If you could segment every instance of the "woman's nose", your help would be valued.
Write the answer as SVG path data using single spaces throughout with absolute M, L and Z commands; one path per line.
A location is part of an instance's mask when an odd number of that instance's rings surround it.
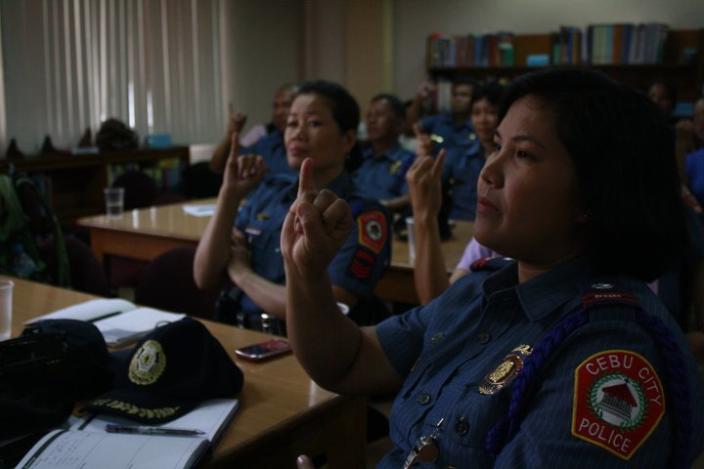
M 488 156 L 479 176 L 482 182 L 493 187 L 500 187 L 503 183 L 503 169 L 504 159 L 500 149 Z

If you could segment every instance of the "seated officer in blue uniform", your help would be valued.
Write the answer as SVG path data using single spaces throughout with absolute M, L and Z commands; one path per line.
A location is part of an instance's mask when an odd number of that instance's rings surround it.
M 328 193 L 317 193 L 314 182 L 302 177 L 300 194 L 285 220 L 281 246 L 287 277 L 287 328 L 296 356 L 313 379 L 327 389 L 346 394 L 397 394 L 390 417 L 390 436 L 395 446 L 379 463 L 380 468 L 419 467 L 669 467 L 688 468 L 702 449 L 704 430 L 704 400 L 696 366 L 680 328 L 646 284 L 679 260 L 687 233 L 669 128 L 663 115 L 644 96 L 597 73 L 578 70 L 548 70 L 520 76 L 508 89 L 495 137 L 496 151 L 489 156 L 478 181 L 479 201 L 473 236 L 481 243 L 516 260 L 497 259 L 474 267 L 480 271 L 461 278 L 434 301 L 372 327 L 360 328 L 337 313 L 325 266 L 344 237 L 339 227 L 350 225 L 350 208 Z
M 287 161 L 283 135 L 285 130 L 286 120 L 293 97 L 296 91 L 296 85 L 287 84 L 282 86 L 275 92 L 272 108 L 272 121 L 266 127 L 266 134 L 249 146 L 240 147 L 238 151 L 242 154 L 261 155 L 268 170 L 265 176 L 286 175 L 292 179 L 296 178 L 296 172 L 290 168 Z M 223 141 L 216 147 L 211 162 L 211 168 L 216 174 L 224 171 L 231 148 L 230 143 L 234 133 L 240 134 L 246 122 L 246 116 L 238 113 L 230 116 L 227 133 Z
M 409 205 L 409 199 L 407 193 L 408 189 L 405 180 L 405 173 L 412 163 L 415 155 L 411 152 L 402 148 L 398 141 L 401 130 L 405 120 L 405 109 L 403 104 L 396 96 L 388 94 L 379 94 L 372 98 L 366 118 L 369 145 L 363 149 L 361 163 L 353 172 L 354 183 L 359 191 L 367 196 L 378 200 L 391 211 L 400 211 Z
M 197 249 L 194 266 L 194 278 L 200 288 L 213 288 L 225 279 L 232 283 L 221 300 L 219 319 L 249 327 L 284 333 L 279 320 L 284 318 L 286 306 L 286 282 L 280 250 L 280 234 L 283 221 L 297 195 L 297 182 L 280 176 L 263 180 L 265 169 L 262 157 L 257 155 L 237 155 L 237 136 L 233 134 L 233 147 L 226 168 L 214 215 L 207 227 Z M 355 221 L 351 231 L 338 241 L 343 245 L 326 270 L 333 280 L 336 301 L 349 305 L 353 316 L 371 296 L 375 285 L 389 262 L 390 246 L 388 213 L 378 202 L 363 198 L 356 193 L 351 179 L 344 169 L 346 156 L 355 146 L 359 109 L 353 97 L 339 85 L 323 81 L 304 83 L 295 97 L 288 117 L 285 135 L 288 162 L 292 168 L 299 169 L 352 207 Z M 238 206 L 246 196 L 247 200 L 237 215 Z M 305 169 L 300 166 L 307 157 L 310 163 Z
M 438 149 L 467 148 L 472 144 L 475 138 L 473 134 L 474 130 L 470 118 L 471 110 L 470 106 L 475 83 L 468 79 L 459 79 L 452 84 L 451 109 L 449 113 L 443 113 L 423 118 L 420 121 L 421 132 L 430 134 Z
M 449 219 L 466 220 L 474 220 L 477 200 L 476 186 L 479 174 L 484 164 L 487 155 L 493 151 L 493 144 L 494 132 L 498 123 L 498 107 L 502 96 L 503 88 L 496 83 L 490 83 L 477 88 L 472 96 L 471 113 L 471 122 L 474 129 L 472 143 L 467 147 L 451 148 L 447 150 L 443 171 L 443 185 L 447 188 L 449 205 L 448 214 Z

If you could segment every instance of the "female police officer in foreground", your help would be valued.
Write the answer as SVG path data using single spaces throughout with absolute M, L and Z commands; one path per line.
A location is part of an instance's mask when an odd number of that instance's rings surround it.
M 297 183 L 286 176 L 272 177 L 261 181 L 266 170 L 261 155 L 237 155 L 237 137 L 235 133 L 215 212 L 198 246 L 194 266 L 194 277 L 200 288 L 211 288 L 219 284 L 226 274 L 232 284 L 225 295 L 226 301 L 220 301 L 218 319 L 256 329 L 264 328 L 274 333 L 283 333 L 283 326 L 277 319 L 285 316 L 285 282 L 283 264 L 279 248 L 281 227 L 290 206 L 296 198 Z M 316 81 L 301 85 L 290 109 L 284 136 L 289 166 L 297 171 L 305 157 L 312 162 L 310 175 L 318 186 L 327 188 L 352 206 L 356 224 L 328 269 L 334 286 L 335 298 L 351 307 L 370 296 L 377 281 L 387 264 L 390 254 L 388 221 L 385 209 L 376 202 L 369 201 L 356 195 L 351 177 L 345 172 L 345 158 L 355 145 L 359 111 L 356 101 L 345 89 L 335 83 Z M 238 207 L 245 196 L 247 201 L 237 215 Z M 231 230 L 237 213 L 236 231 Z M 362 321 L 369 318 L 356 317 Z
M 659 275 L 677 255 L 685 235 L 670 133 L 660 113 L 643 97 L 598 74 L 581 71 L 547 71 L 521 77 L 509 88 L 495 139 L 497 150 L 488 157 L 478 184 L 479 199 L 474 234 L 481 243 L 517 260 L 496 271 L 462 277 L 434 302 L 362 330 L 336 312 L 325 268 L 352 223 L 347 205 L 328 191 L 316 192 L 307 161 L 303 163 L 298 197 L 284 224 L 281 241 L 288 283 L 287 329 L 297 357 L 317 383 L 337 392 L 359 394 L 397 393 L 390 419 L 390 435 L 396 447 L 381 462 L 379 467 L 580 467 L 686 467 L 701 450 L 703 425 L 702 394 L 694 363 L 679 328 L 644 283 Z

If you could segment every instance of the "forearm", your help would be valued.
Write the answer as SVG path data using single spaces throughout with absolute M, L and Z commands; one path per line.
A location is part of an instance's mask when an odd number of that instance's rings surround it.
M 399 211 L 409 206 L 410 202 L 410 197 L 408 193 L 391 199 L 382 200 L 382 204 L 392 211 Z
M 448 274 L 442 250 L 438 222 L 435 216 L 419 217 L 414 225 L 415 235 L 415 250 L 416 256 L 414 270 L 414 282 L 421 304 L 426 304 L 446 290 L 449 286 Z
M 411 104 L 406 110 L 406 116 L 407 122 L 413 125 L 419 121 L 421 117 L 422 97 L 416 96 L 411 103 Z
M 226 270 L 229 259 L 229 248 L 234 219 L 241 200 L 239 196 L 229 191 L 223 185 L 218 196 L 215 213 L 209 222 L 198 245 L 194 262 L 194 279 L 198 287 L 202 289 L 214 288 L 221 280 Z
M 293 273 L 287 267 L 287 306 L 286 315 L 288 336 L 298 359 L 313 379 L 321 385 L 331 390 L 340 391 L 339 384 L 344 378 L 345 372 L 351 368 L 361 344 L 361 332 L 356 324 L 338 311 L 328 275 L 324 271 L 318 279 L 305 279 Z
M 268 313 L 273 315 L 282 320 L 286 320 L 286 287 L 275 283 L 257 274 L 252 270 L 248 268 L 232 278 L 233 282 L 255 303 L 262 309 Z
M 223 141 L 219 143 L 214 152 L 210 162 L 210 167 L 213 172 L 219 173 L 223 173 L 227 160 L 230 150 L 230 143 L 231 135 L 229 134 Z

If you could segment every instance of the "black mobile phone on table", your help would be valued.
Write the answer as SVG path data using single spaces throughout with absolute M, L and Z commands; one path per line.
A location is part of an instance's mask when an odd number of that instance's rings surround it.
M 241 358 L 254 361 L 262 361 L 277 356 L 288 353 L 292 351 L 291 347 L 288 341 L 284 339 L 271 339 L 266 341 L 242 347 L 235 350 L 236 355 Z

